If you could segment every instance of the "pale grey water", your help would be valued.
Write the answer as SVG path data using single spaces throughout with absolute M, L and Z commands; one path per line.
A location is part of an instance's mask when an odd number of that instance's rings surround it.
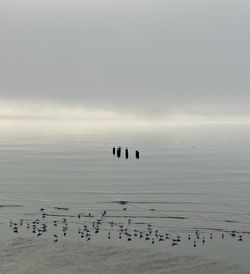
M 93 124 L 82 121 L 5 120 L 0 122 L 0 205 L 19 205 L 23 207 L 0 207 L 0 220 L 3 239 L 7 235 L 5 226 L 11 219 L 24 217 L 24 213 L 37 213 L 41 207 L 53 210 L 54 206 L 70 208 L 70 215 L 82 212 L 95 212 L 106 209 L 114 215 L 124 207 L 128 209 L 128 215 L 139 216 L 183 217 L 186 219 L 150 219 L 151 223 L 172 232 L 183 232 L 198 228 L 208 232 L 219 229 L 227 231 L 234 230 L 245 233 L 243 244 L 229 239 L 227 243 L 211 245 L 207 250 L 197 251 L 205 255 L 241 264 L 250 269 L 248 259 L 250 248 L 249 240 L 250 225 L 250 124 L 181 124 L 140 126 L 135 124 L 128 125 L 107 123 Z M 120 160 L 112 156 L 112 149 L 114 145 L 128 146 L 131 152 L 129 160 L 125 160 L 123 154 Z M 134 156 L 134 149 L 141 150 L 141 160 L 136 160 Z M 126 199 L 129 203 L 123 206 L 115 202 Z M 139 217 L 138 222 L 148 220 Z

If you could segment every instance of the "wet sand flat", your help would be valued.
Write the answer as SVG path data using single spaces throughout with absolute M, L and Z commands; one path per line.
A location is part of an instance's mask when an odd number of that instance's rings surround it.
M 156 252 L 146 249 L 140 249 L 110 246 L 101 246 L 90 243 L 77 243 L 66 240 L 60 243 L 54 244 L 45 239 L 32 239 L 18 238 L 13 240 L 0 243 L 0 254 L 1 258 L 0 271 L 1 274 L 22 274 L 33 273 L 40 274 L 44 273 L 48 274 L 89 273 L 148 273 L 148 274 L 167 273 L 181 274 L 188 273 L 212 273 L 216 274 L 223 273 L 241 273 L 239 274 L 248 273 L 242 271 L 236 266 L 226 263 L 218 261 L 208 261 L 197 256 L 183 256 L 162 252 Z

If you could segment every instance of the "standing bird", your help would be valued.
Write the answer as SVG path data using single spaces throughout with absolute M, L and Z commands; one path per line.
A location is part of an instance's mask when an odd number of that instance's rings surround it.
M 116 149 L 117 148 L 113 147 L 113 155 L 117 154 L 116 153 Z
M 137 149 L 135 152 L 136 159 L 139 159 L 140 158 L 139 151 Z

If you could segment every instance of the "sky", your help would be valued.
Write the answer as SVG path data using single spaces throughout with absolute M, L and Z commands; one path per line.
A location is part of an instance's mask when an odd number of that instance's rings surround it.
M 193 115 L 210 117 L 219 116 L 250 116 L 250 31 L 250 0 L 244 0 L 35 0 L 0 0 L 0 115 L 34 115 L 41 111 L 51 113 L 60 110 L 69 113 L 74 109 L 77 114 L 85 111 L 108 115 L 111 113 L 150 117 L 172 115 Z

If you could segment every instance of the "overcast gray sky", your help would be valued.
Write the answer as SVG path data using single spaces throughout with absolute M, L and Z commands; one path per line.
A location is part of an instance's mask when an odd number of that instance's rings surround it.
M 0 0 L 0 98 L 6 102 L 22 100 L 30 102 L 43 101 L 66 105 L 77 105 L 97 109 L 144 113 L 176 113 L 218 115 L 250 115 L 250 0 L 244 0 L 40 0 Z

